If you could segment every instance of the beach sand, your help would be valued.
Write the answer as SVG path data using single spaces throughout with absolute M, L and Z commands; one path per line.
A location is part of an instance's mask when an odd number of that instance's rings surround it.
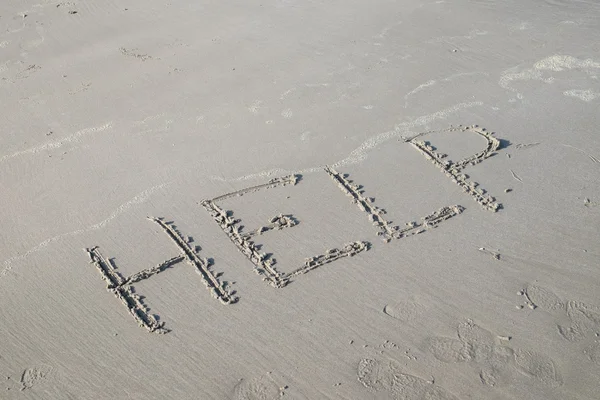
M 600 398 L 600 101 L 600 4 L 594 0 L 464 1 L 236 1 L 232 2 L 111 0 L 86 1 L 8 0 L 0 4 L 0 226 L 0 399 L 399 399 L 406 400 L 527 399 L 594 400 Z

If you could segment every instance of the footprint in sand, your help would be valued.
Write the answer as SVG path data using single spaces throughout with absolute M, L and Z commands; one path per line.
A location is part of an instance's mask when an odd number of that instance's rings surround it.
M 562 382 L 560 376 L 552 360 L 546 356 L 530 351 L 517 349 L 514 353 L 515 365 L 520 372 L 532 378 L 538 379 L 548 386 L 559 386 Z
M 426 347 L 433 356 L 439 360 L 446 363 L 467 362 L 474 362 L 481 368 L 479 376 L 482 383 L 490 386 L 494 386 L 510 381 L 510 376 L 513 370 L 553 387 L 562 385 L 562 379 L 553 361 L 546 356 L 532 351 L 515 349 L 499 343 L 499 337 L 476 324 L 471 319 L 459 324 L 457 330 L 458 339 L 442 337 L 432 337 L 427 340 Z
M 600 365 L 600 342 L 595 342 L 595 343 L 588 347 L 583 351 L 585 355 L 589 358 L 589 360 L 598 365 Z
M 22 386 L 21 389 L 23 391 L 31 388 L 45 381 L 50 377 L 53 372 L 53 367 L 46 365 L 39 365 L 34 367 L 28 368 L 24 370 L 21 376 L 20 382 Z
M 408 299 L 409 300 L 400 301 L 387 304 L 382 311 L 387 315 L 403 322 L 408 322 L 414 319 L 425 311 L 425 306 L 414 300 Z
M 458 398 L 443 388 L 421 378 L 409 374 L 403 373 L 400 363 L 394 360 L 380 360 L 365 358 L 359 362 L 357 370 L 358 380 L 368 389 L 375 392 L 387 392 L 393 399 L 402 400 L 458 400 Z
M 589 306 L 581 302 L 575 301 L 563 301 L 554 293 L 550 290 L 546 288 L 534 285 L 529 285 L 522 291 L 518 294 L 525 296 L 526 301 L 530 308 L 535 309 L 539 308 L 553 315 L 556 319 L 556 327 L 559 334 L 562 338 L 570 342 L 586 342 L 587 346 L 583 353 L 595 364 L 600 365 L 600 342 L 598 342 L 600 335 L 600 308 Z M 590 346 L 590 341 L 594 342 Z
M 270 373 L 268 374 L 248 380 L 242 380 L 235 386 L 233 400 L 279 400 L 284 396 L 286 387 L 281 387 L 275 382 Z

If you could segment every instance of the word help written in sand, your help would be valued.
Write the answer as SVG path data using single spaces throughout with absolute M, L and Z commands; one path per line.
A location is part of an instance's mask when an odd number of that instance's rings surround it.
M 262 247 L 255 243 L 254 237 L 271 232 L 292 228 L 298 224 L 298 220 L 291 214 L 280 214 L 270 219 L 267 225 L 245 232 L 241 220 L 233 217 L 233 212 L 220 207 L 219 201 L 266 189 L 298 184 L 301 178 L 298 174 L 272 179 L 264 184 L 250 187 L 205 200 L 201 204 L 241 253 L 252 263 L 254 271 L 271 286 L 278 288 L 285 287 L 293 278 L 345 257 L 351 257 L 371 248 L 370 242 L 356 240 L 347 243 L 338 248 L 329 249 L 323 254 L 306 258 L 302 264 L 288 273 L 281 272 L 275 267 L 276 261 L 273 255 L 258 251 Z M 139 325 L 151 332 L 164 333 L 169 331 L 156 315 L 150 314 L 140 295 L 136 294 L 132 285 L 168 269 L 184 260 L 194 268 L 212 295 L 224 304 L 231 304 L 239 301 L 234 292 L 229 291 L 225 282 L 221 282 L 211 270 L 212 260 L 198 257 L 197 252 L 172 224 L 160 218 L 148 217 L 149 220 L 159 225 L 180 250 L 180 254 L 153 267 L 143 270 L 125 278 L 118 272 L 113 260 L 104 258 L 96 246 L 87 250 L 91 260 L 107 283 L 107 287 L 126 307 Z M 442 222 L 462 213 L 465 208 L 459 205 L 446 206 L 422 218 L 420 222 L 408 222 L 404 228 L 393 226 L 384 216 L 385 210 L 374 205 L 374 199 L 366 196 L 363 187 L 348 179 L 348 175 L 340 173 L 328 165 L 324 170 L 338 187 L 366 214 L 384 242 L 416 235 L 437 227 Z M 475 182 L 470 182 L 462 170 L 469 165 L 475 165 L 493 155 L 501 143 L 487 131 L 474 125 L 467 127 L 453 127 L 442 132 L 454 133 L 471 132 L 483 137 L 487 144 L 485 149 L 471 156 L 455 162 L 446 159 L 447 155 L 439 153 L 429 142 L 417 140 L 423 133 L 404 140 L 411 144 L 486 210 L 495 212 L 502 206 Z

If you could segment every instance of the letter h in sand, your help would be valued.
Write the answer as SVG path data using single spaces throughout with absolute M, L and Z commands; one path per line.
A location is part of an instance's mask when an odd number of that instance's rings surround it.
M 123 302 L 139 325 L 151 332 L 160 333 L 170 332 L 164 326 L 164 322 L 159 322 L 156 316 L 150 314 L 140 295 L 136 293 L 132 285 L 162 272 L 176 264 L 185 260 L 192 265 L 201 278 L 206 287 L 210 290 L 212 295 L 225 304 L 235 303 L 238 298 L 228 291 L 225 284 L 220 282 L 210 269 L 211 263 L 208 259 L 199 258 L 195 251 L 173 226 L 158 218 L 149 217 L 148 219 L 158 224 L 177 246 L 181 250 L 180 254 L 155 266 L 133 274 L 124 278 L 118 271 L 113 261 L 104 257 L 97 247 L 86 249 L 93 264 L 97 267 L 107 284 L 107 289 Z

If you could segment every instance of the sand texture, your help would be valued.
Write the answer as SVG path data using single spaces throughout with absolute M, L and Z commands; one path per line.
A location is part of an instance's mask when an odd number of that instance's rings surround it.
M 188 400 L 599 400 L 600 394 L 600 2 L 595 0 L 211 1 L 192 0 L 1 0 L 0 13 L 0 400 L 63 400 Z

